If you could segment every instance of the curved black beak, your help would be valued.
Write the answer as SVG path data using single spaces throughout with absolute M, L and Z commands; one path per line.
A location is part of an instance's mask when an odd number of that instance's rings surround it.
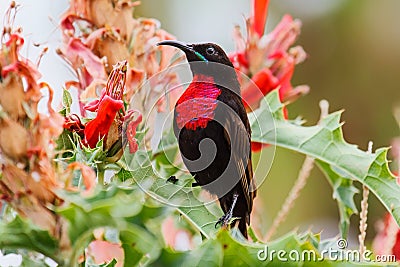
M 186 55 L 187 59 L 189 62 L 194 61 L 198 61 L 198 60 L 206 62 L 208 62 L 208 60 L 202 55 L 193 48 L 193 45 L 187 44 L 179 41 L 173 40 L 165 40 L 167 41 L 162 41 L 156 44 L 157 46 L 164 45 L 172 46 L 178 48 L 183 51 Z
M 165 40 L 167 41 L 162 41 L 158 43 L 157 42 L 157 46 L 164 45 L 172 46 L 181 49 L 184 53 L 189 52 L 194 53 L 195 51 L 193 49 L 192 45 L 189 45 L 185 43 L 179 41 L 171 40 Z

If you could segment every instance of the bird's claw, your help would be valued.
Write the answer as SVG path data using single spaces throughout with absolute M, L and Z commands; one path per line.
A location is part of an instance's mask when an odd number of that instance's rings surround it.
M 217 226 L 220 225 L 223 227 L 226 227 L 230 222 L 232 218 L 232 212 L 228 212 L 225 214 L 220 218 L 218 220 L 215 225 L 215 228 L 219 227 Z

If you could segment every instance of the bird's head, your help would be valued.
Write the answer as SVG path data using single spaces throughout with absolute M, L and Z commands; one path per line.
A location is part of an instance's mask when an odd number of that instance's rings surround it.
M 164 41 L 158 43 L 157 45 L 167 45 L 172 46 L 178 48 L 184 52 L 189 63 L 190 62 L 203 62 L 207 63 L 212 62 L 223 64 L 233 68 L 233 65 L 224 51 L 218 44 L 211 43 L 188 44 L 181 42 L 172 40 L 168 40 Z
M 194 75 L 201 74 L 212 76 L 217 84 L 221 85 L 226 88 L 230 88 L 236 92 L 240 91 L 235 70 L 227 55 L 219 45 L 212 43 L 208 43 L 188 44 L 178 41 L 172 40 L 168 40 L 157 43 L 157 45 L 166 45 L 178 48 L 184 52 Z

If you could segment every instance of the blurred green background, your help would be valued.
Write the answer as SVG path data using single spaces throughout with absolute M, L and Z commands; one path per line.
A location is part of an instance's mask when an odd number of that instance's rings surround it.
M 289 113 L 292 118 L 300 116 L 306 119 L 308 124 L 315 124 L 319 117 L 319 101 L 324 98 L 330 102 L 330 111 L 345 109 L 342 119 L 345 139 L 365 150 L 370 139 L 374 142 L 374 150 L 379 147 L 390 145 L 391 139 L 399 134 L 399 128 L 392 114 L 394 107 L 400 103 L 400 23 L 399 19 L 400 1 L 396 0 L 300 0 L 271 0 L 266 31 L 270 31 L 286 12 L 303 21 L 302 33 L 297 43 L 303 46 L 309 56 L 305 63 L 297 66 L 293 80 L 293 85 L 308 84 L 311 88 L 311 92 L 289 107 Z M 213 41 L 220 44 L 228 51 L 233 51 L 232 29 L 235 24 L 244 25 L 244 17 L 250 14 L 251 1 L 227 0 L 218 1 L 156 0 L 144 0 L 135 12 L 135 16 L 155 17 L 160 20 L 162 27 L 172 33 L 180 40 L 188 42 Z M 311 228 L 315 231 L 322 231 L 323 237 L 330 237 L 337 234 L 338 213 L 336 203 L 332 198 L 332 190 L 320 171 L 315 167 L 306 186 L 286 221 L 279 229 L 278 236 L 300 225 L 300 229 L 305 230 Z M 264 207 L 265 231 L 274 218 L 296 178 L 305 156 L 278 148 L 270 173 L 259 191 L 258 197 L 262 199 Z M 371 240 L 374 236 L 374 225 L 383 215 L 384 209 L 374 196 L 370 195 L 367 239 Z M 349 242 L 354 244 L 358 234 L 358 216 L 353 216 Z M 357 193 L 356 201 L 358 208 L 361 197 Z

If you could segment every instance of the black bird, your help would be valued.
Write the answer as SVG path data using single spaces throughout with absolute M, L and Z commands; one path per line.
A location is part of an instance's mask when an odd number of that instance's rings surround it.
M 193 75 L 193 79 L 191 83 L 177 102 L 174 112 L 174 131 L 179 143 L 179 147 L 184 163 L 196 180 L 195 184 L 200 186 L 217 196 L 224 214 L 216 224 L 229 225 L 233 226 L 238 224 L 239 231 L 247 238 L 247 227 L 250 223 L 250 216 L 256 191 L 253 178 L 250 143 L 251 131 L 246 111 L 241 98 L 240 87 L 234 67 L 226 54 L 221 47 L 213 43 L 187 44 L 176 41 L 162 41 L 157 45 L 167 45 L 176 47 L 182 50 L 185 54 Z

